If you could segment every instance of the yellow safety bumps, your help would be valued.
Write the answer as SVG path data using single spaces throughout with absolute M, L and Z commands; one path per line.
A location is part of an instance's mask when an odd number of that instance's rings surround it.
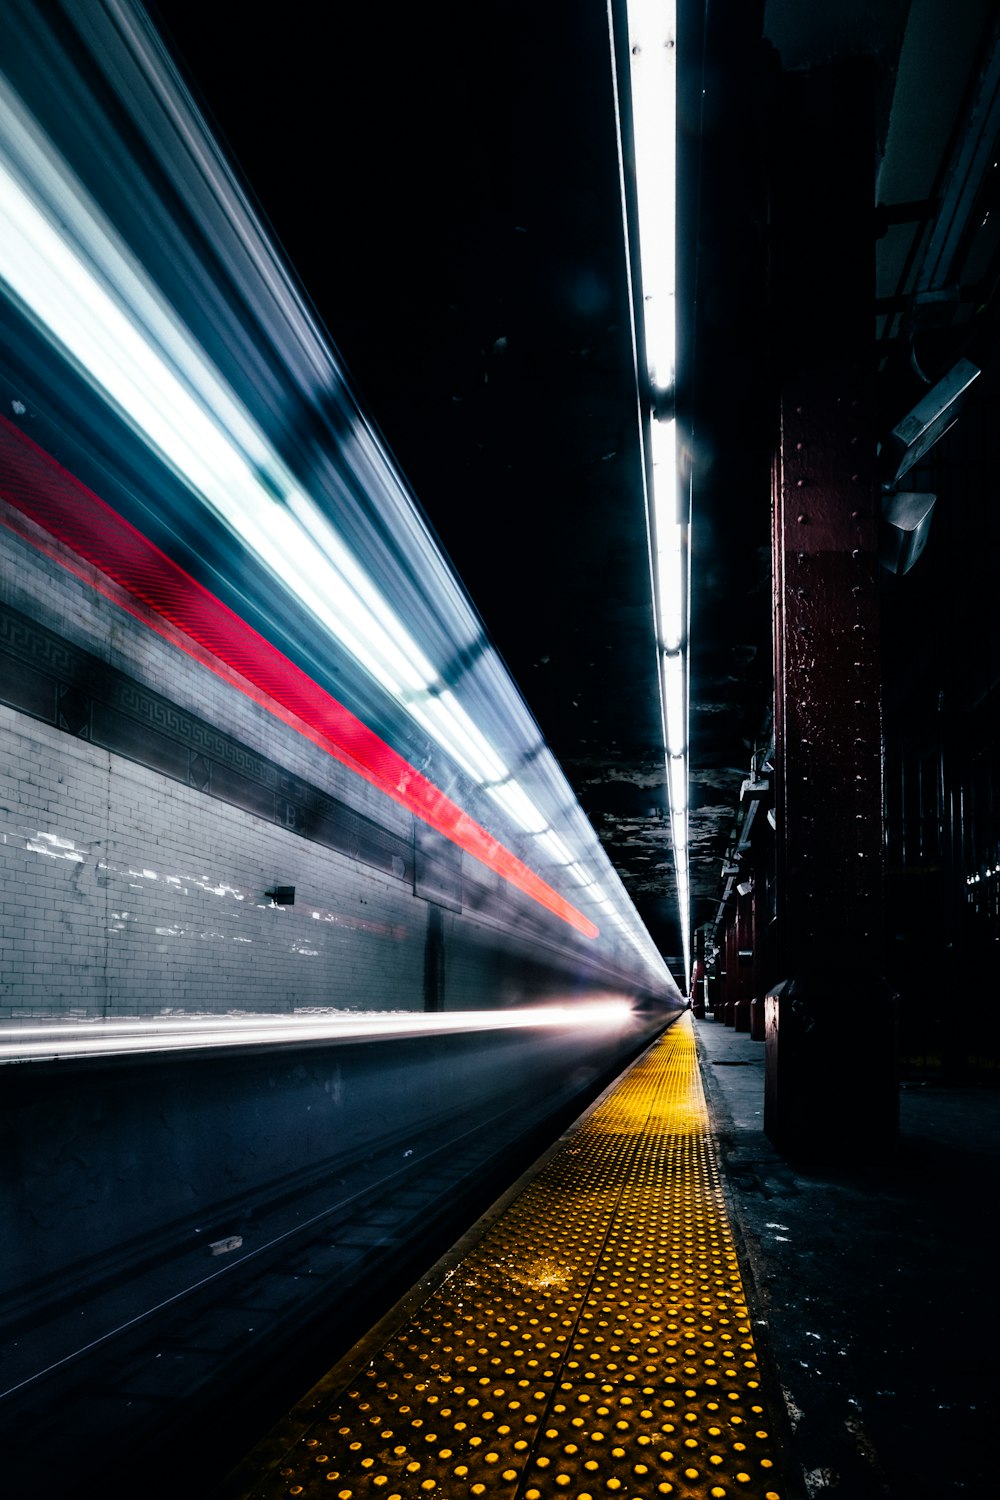
M 459 1500 L 483 1496 L 498 1500 L 696 1500 L 780 1500 L 777 1454 L 758 1378 L 755 1348 L 697 1065 L 690 1017 L 684 1017 L 625 1075 L 403 1328 L 390 1338 L 350 1386 L 328 1401 L 328 1411 L 249 1492 L 257 1500 L 303 1495 L 309 1500 Z

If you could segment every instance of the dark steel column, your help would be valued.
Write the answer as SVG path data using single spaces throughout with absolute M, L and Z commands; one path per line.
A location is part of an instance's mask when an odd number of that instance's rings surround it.
M 752 972 L 750 1014 L 750 1034 L 752 1040 L 765 1041 L 765 1012 L 764 1002 L 765 986 L 763 981 L 764 965 L 763 945 L 764 939 L 763 924 L 761 916 L 762 908 L 759 882 L 756 875 L 750 897 L 751 908 L 750 917 L 750 937 L 752 952 Z
M 732 907 L 727 910 L 726 921 L 725 951 L 726 955 L 726 975 L 724 995 L 723 1020 L 727 1026 L 735 1026 L 739 977 L 737 931 L 737 922 L 734 902 Z
M 699 1019 L 704 1019 L 706 1014 L 705 942 L 704 928 L 698 928 L 695 935 L 695 958 L 693 967 L 690 1002 L 693 1015 Z
M 737 890 L 736 895 L 735 935 L 736 979 L 733 1022 L 736 1032 L 749 1032 L 751 1028 L 751 1004 L 753 997 L 753 980 L 754 968 L 752 907 L 752 888 L 743 893 Z
M 887 1000 L 882 979 L 882 773 L 875 449 L 873 425 L 873 142 L 868 71 L 853 64 L 787 78 L 780 135 L 786 153 L 777 181 L 775 267 L 780 435 L 774 470 L 773 511 L 778 964 L 784 979 L 766 1000 L 766 1131 L 779 1147 L 811 1156 L 883 1150 L 895 1129 L 896 1089 Z

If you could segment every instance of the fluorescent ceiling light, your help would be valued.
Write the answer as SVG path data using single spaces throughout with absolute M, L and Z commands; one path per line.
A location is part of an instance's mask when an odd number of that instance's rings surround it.
M 666 723 L 665 730 L 666 748 L 670 756 L 682 756 L 687 748 L 686 725 L 686 677 L 684 656 L 679 653 L 664 654 L 661 659 Z
M 688 786 L 687 759 L 684 755 L 676 756 L 670 755 L 666 760 L 671 814 L 676 821 L 686 814 L 688 802 Z
M 673 385 L 676 350 L 675 320 L 676 72 L 676 25 L 674 4 L 658 0 L 630 0 L 627 6 L 639 249 L 639 262 L 648 377 L 653 388 L 664 391 Z
M 609 11 L 623 3 L 628 41 L 628 88 L 634 180 L 628 178 L 619 118 L 619 148 L 626 244 L 632 285 L 637 365 L 644 356 L 645 368 L 637 368 L 640 432 L 649 460 L 646 498 L 656 637 L 660 654 L 660 689 L 680 921 L 686 973 L 690 968 L 690 949 L 687 850 L 687 703 L 688 589 L 687 528 L 679 507 L 676 423 L 657 419 L 660 396 L 675 387 L 676 374 L 676 0 L 609 0 Z M 638 244 L 631 241 L 629 206 L 634 205 Z M 610 29 L 614 52 L 616 28 L 612 14 Z M 618 108 L 619 73 L 613 73 Z
M 678 519 L 678 485 L 676 424 L 674 420 L 660 421 L 653 418 L 650 425 L 651 460 L 652 464 L 651 497 L 653 543 L 660 643 L 665 652 L 680 651 L 686 637 L 685 604 L 685 564 L 684 529 Z

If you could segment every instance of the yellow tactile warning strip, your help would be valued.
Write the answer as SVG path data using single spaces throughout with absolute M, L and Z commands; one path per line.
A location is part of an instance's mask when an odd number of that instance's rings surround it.
M 248 1493 L 259 1500 L 290 1496 L 344 1500 L 494 1500 L 707 1499 L 735 1496 L 780 1500 L 776 1451 L 759 1384 L 755 1349 L 698 1070 L 690 1017 L 675 1024 L 589 1115 L 462 1261 L 346 1387 L 327 1397 L 323 1414 Z

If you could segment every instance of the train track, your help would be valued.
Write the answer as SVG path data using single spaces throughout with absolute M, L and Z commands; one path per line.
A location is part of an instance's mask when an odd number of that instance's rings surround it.
M 511 1110 L 474 1124 L 458 1136 L 447 1121 L 418 1143 L 396 1142 L 336 1177 L 256 1205 L 228 1235 L 151 1268 L 136 1284 L 104 1292 L 120 1313 L 95 1335 L 67 1341 L 66 1322 L 94 1326 L 94 1309 L 69 1309 L 54 1330 L 21 1330 L 39 1350 L 29 1375 L 16 1357 L 6 1364 L 21 1376 L 0 1400 L 6 1493 L 42 1497 L 90 1492 L 98 1481 L 106 1494 L 208 1496 L 246 1449 L 383 1313 L 528 1164 L 606 1080 L 555 1118 L 540 1106 L 533 1118 L 522 1116 L 517 1141 L 498 1150 L 496 1140 L 509 1139 Z M 24 1355 L 15 1329 L 7 1350 Z

